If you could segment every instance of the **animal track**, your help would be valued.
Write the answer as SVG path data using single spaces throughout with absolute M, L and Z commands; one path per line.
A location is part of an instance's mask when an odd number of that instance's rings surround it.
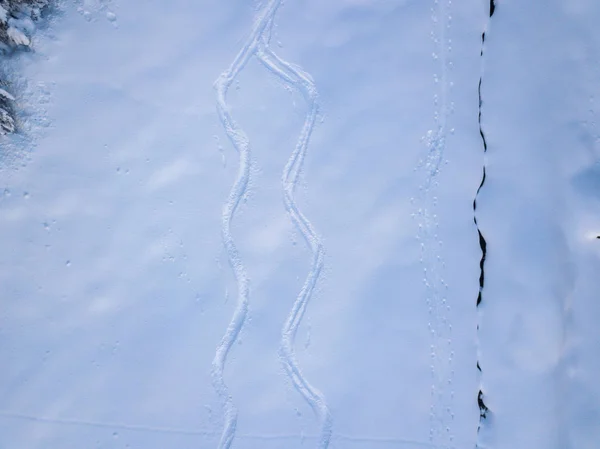
M 421 249 L 420 261 L 422 266 L 428 316 L 428 327 L 430 335 L 430 347 L 431 393 L 429 442 L 433 447 L 454 448 L 454 437 L 452 426 L 454 415 L 452 411 L 454 394 L 453 387 L 454 372 L 453 365 L 454 353 L 452 339 L 451 307 L 447 297 L 448 287 L 444 279 L 445 261 L 440 253 L 443 243 L 439 235 L 439 220 L 437 212 L 437 198 L 438 179 L 445 161 L 445 154 L 448 138 L 452 133 L 447 124 L 452 112 L 450 72 L 452 65 L 449 56 L 451 49 L 451 42 L 448 36 L 451 21 L 450 0 L 435 0 L 431 17 L 434 30 L 432 34 L 435 49 L 433 58 L 438 67 L 439 72 L 434 74 L 435 92 L 433 97 L 434 109 L 434 130 L 429 130 L 423 140 L 427 148 L 415 171 L 422 177 L 419 188 L 418 205 L 415 215 L 418 221 L 418 238 Z

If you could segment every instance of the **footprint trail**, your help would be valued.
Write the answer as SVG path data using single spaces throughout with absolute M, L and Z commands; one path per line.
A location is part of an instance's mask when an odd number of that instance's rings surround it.
M 421 249 L 421 261 L 429 321 L 428 326 L 430 337 L 430 364 L 431 382 L 430 429 L 429 440 L 430 444 L 445 449 L 455 448 L 453 429 L 453 405 L 454 393 L 453 389 L 454 370 L 453 365 L 452 324 L 450 318 L 451 307 L 447 297 L 448 287 L 444 279 L 445 263 L 442 255 L 443 243 L 439 235 L 438 200 L 439 176 L 444 164 L 447 141 L 453 130 L 448 128 L 448 123 L 453 107 L 450 97 L 452 83 L 449 78 L 452 65 L 450 59 L 451 41 L 448 37 L 451 19 L 450 8 L 451 0 L 434 0 L 431 15 L 433 26 L 432 36 L 435 49 L 433 55 L 433 59 L 438 68 L 434 76 L 435 91 L 433 96 L 434 114 L 434 128 L 428 132 L 423 140 L 426 145 L 425 153 L 415 171 L 421 179 L 417 200 L 418 204 L 415 216 L 418 221 L 418 238 Z

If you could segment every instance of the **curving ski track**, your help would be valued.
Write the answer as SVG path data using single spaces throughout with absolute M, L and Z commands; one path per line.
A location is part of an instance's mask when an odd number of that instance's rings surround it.
M 232 117 L 226 99 L 228 90 L 237 76 L 255 53 L 265 29 L 279 6 L 279 2 L 270 1 L 256 19 L 252 32 L 228 69 L 221 73 L 214 84 L 217 100 L 217 111 L 220 119 L 231 142 L 239 154 L 239 166 L 237 175 L 222 213 L 222 239 L 237 283 L 238 293 L 236 306 L 232 318 L 222 339 L 216 350 L 213 362 L 212 376 L 214 386 L 223 403 L 224 413 L 224 427 L 218 449 L 229 449 L 234 439 L 238 413 L 224 379 L 224 370 L 227 357 L 247 318 L 249 303 L 249 280 L 238 250 L 231 234 L 231 222 L 247 189 L 250 172 L 250 157 L 251 153 L 248 137 Z
M 298 142 L 283 171 L 282 180 L 284 195 L 284 203 L 291 220 L 303 236 L 312 253 L 312 260 L 309 273 L 284 326 L 279 353 L 284 367 L 294 386 L 311 407 L 319 419 L 321 426 L 318 448 L 325 449 L 329 446 L 332 430 L 332 417 L 324 396 L 304 378 L 296 360 L 294 348 L 296 334 L 323 267 L 324 251 L 321 241 L 310 222 L 299 210 L 295 201 L 295 190 L 319 110 L 317 90 L 311 76 L 279 58 L 269 47 L 271 21 L 268 35 L 263 39 L 257 55 L 258 59 L 267 69 L 284 82 L 300 91 L 308 104 L 308 112 Z
M 218 449 L 230 449 L 235 435 L 238 413 L 224 379 L 224 371 L 227 357 L 246 320 L 249 306 L 249 280 L 238 250 L 231 234 L 231 223 L 248 186 L 250 171 L 250 146 L 248 137 L 232 117 L 226 100 L 228 89 L 251 58 L 255 56 L 271 72 L 290 85 L 303 93 L 309 105 L 309 110 L 298 143 L 284 169 L 283 176 L 284 203 L 288 214 L 305 239 L 313 254 L 311 270 L 283 328 L 281 344 L 279 353 L 285 368 L 295 387 L 310 405 L 320 420 L 321 424 L 318 447 L 324 449 L 328 448 L 331 437 L 331 415 L 323 395 L 310 384 L 302 375 L 295 357 L 294 346 L 296 333 L 323 266 L 324 250 L 311 224 L 299 210 L 294 200 L 294 192 L 318 112 L 316 88 L 309 75 L 281 59 L 269 49 L 269 42 L 274 18 L 282 0 L 270 0 L 262 9 L 255 20 L 253 30 L 230 66 L 215 81 L 218 115 L 229 138 L 239 155 L 239 166 L 237 175 L 222 213 L 222 238 L 237 283 L 238 295 L 236 306 L 232 318 L 215 354 L 212 372 L 214 386 L 223 403 L 224 413 L 224 426 Z

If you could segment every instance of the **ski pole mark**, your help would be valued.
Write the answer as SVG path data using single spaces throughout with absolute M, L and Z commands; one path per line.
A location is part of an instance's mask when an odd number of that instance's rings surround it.
M 295 188 L 318 113 L 317 94 L 314 83 L 308 74 L 284 61 L 271 51 L 269 44 L 275 14 L 281 4 L 281 0 L 270 0 L 255 19 L 252 32 L 228 69 L 221 73 L 214 85 L 216 93 L 219 118 L 232 144 L 239 154 L 239 169 L 222 214 L 222 239 L 237 283 L 238 297 L 233 316 L 215 354 L 212 373 L 214 387 L 222 400 L 225 419 L 219 449 L 229 449 L 235 436 L 238 414 L 224 379 L 224 370 L 227 357 L 247 318 L 249 306 L 249 278 L 231 234 L 231 223 L 241 201 L 247 190 L 250 173 L 250 146 L 248 137 L 232 117 L 226 99 L 228 90 L 247 63 L 254 55 L 272 73 L 289 85 L 301 91 L 309 105 L 307 117 L 295 149 L 285 167 L 282 178 L 285 207 L 292 221 L 302 234 L 313 253 L 311 270 L 284 326 L 279 354 L 286 370 L 296 388 L 309 404 L 321 421 L 321 429 L 318 447 L 324 449 L 328 448 L 331 437 L 331 415 L 323 395 L 304 378 L 295 359 L 294 345 L 296 333 L 323 266 L 324 252 L 321 242 L 308 219 L 299 211 L 294 198 Z
M 445 261 L 440 253 L 443 243 L 439 236 L 439 221 L 437 213 L 437 191 L 439 184 L 438 178 L 443 166 L 448 135 L 453 133 L 453 129 L 448 129 L 448 120 L 453 111 L 453 104 L 450 98 L 453 83 L 449 80 L 452 63 L 449 56 L 451 51 L 451 41 L 448 37 L 451 19 L 450 10 L 451 0 L 434 0 L 431 12 L 431 18 L 434 26 L 432 37 L 435 48 L 433 58 L 438 67 L 439 72 L 434 74 L 435 92 L 433 96 L 434 111 L 434 127 L 425 137 L 426 151 L 415 171 L 419 172 L 422 177 L 418 198 L 420 204 L 414 216 L 418 219 L 418 238 L 421 249 L 420 261 L 423 268 L 423 276 L 429 319 L 428 327 L 431 341 L 430 352 L 431 363 L 430 367 L 432 383 L 431 388 L 430 423 L 429 444 L 449 449 L 455 447 L 452 425 L 454 418 L 452 408 L 454 396 L 452 384 L 454 378 L 451 311 L 447 296 L 448 286 L 444 280 Z
M 319 110 L 317 89 L 310 75 L 280 58 L 270 49 L 269 42 L 273 22 L 271 21 L 268 28 L 268 32 L 263 38 L 257 54 L 259 61 L 272 73 L 290 86 L 300 91 L 309 105 L 305 121 L 297 143 L 283 171 L 282 180 L 285 208 L 291 220 L 302 235 L 312 252 L 311 267 L 303 286 L 293 305 L 292 309 L 283 328 L 279 354 L 285 369 L 295 388 L 303 397 L 318 417 L 321 427 L 318 445 L 319 449 L 325 449 L 329 446 L 332 430 L 332 417 L 324 395 L 306 380 L 299 367 L 294 350 L 296 334 L 314 290 L 323 267 L 324 259 L 324 251 L 323 246 L 311 223 L 298 208 L 295 199 L 295 190 Z

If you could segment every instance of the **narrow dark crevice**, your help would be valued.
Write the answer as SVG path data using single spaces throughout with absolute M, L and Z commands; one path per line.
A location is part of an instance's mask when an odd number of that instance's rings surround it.
M 478 395 L 478 403 L 480 411 L 480 418 L 485 419 L 487 416 L 488 408 L 485 404 L 483 400 L 483 394 L 481 390 L 479 390 Z
M 478 308 L 482 302 L 485 277 L 485 272 L 484 270 L 487 252 L 487 242 L 477 222 L 477 197 L 486 180 L 485 162 L 482 171 L 482 178 L 473 202 L 474 220 L 477 229 L 480 247 L 482 255 L 480 261 L 479 289 L 476 304 Z M 484 395 L 481 381 L 477 396 L 477 401 L 480 413 L 479 422 L 477 432 L 479 432 L 483 423 L 488 417 L 490 411 L 484 400 Z M 481 89 L 483 78 L 483 69 L 480 77 L 478 86 L 479 106 L 478 118 L 479 126 L 479 130 L 483 147 L 484 155 L 488 148 L 486 138 L 481 124 L 482 108 L 483 101 L 482 100 Z M 491 18 L 495 11 L 496 7 L 495 0 L 490 0 L 489 9 L 489 17 Z M 483 60 L 484 53 L 485 33 L 483 31 L 481 41 L 481 50 L 480 55 Z M 478 344 L 477 367 L 480 377 L 482 373 L 479 357 L 479 344 Z M 477 331 L 479 334 L 479 322 L 477 325 Z

